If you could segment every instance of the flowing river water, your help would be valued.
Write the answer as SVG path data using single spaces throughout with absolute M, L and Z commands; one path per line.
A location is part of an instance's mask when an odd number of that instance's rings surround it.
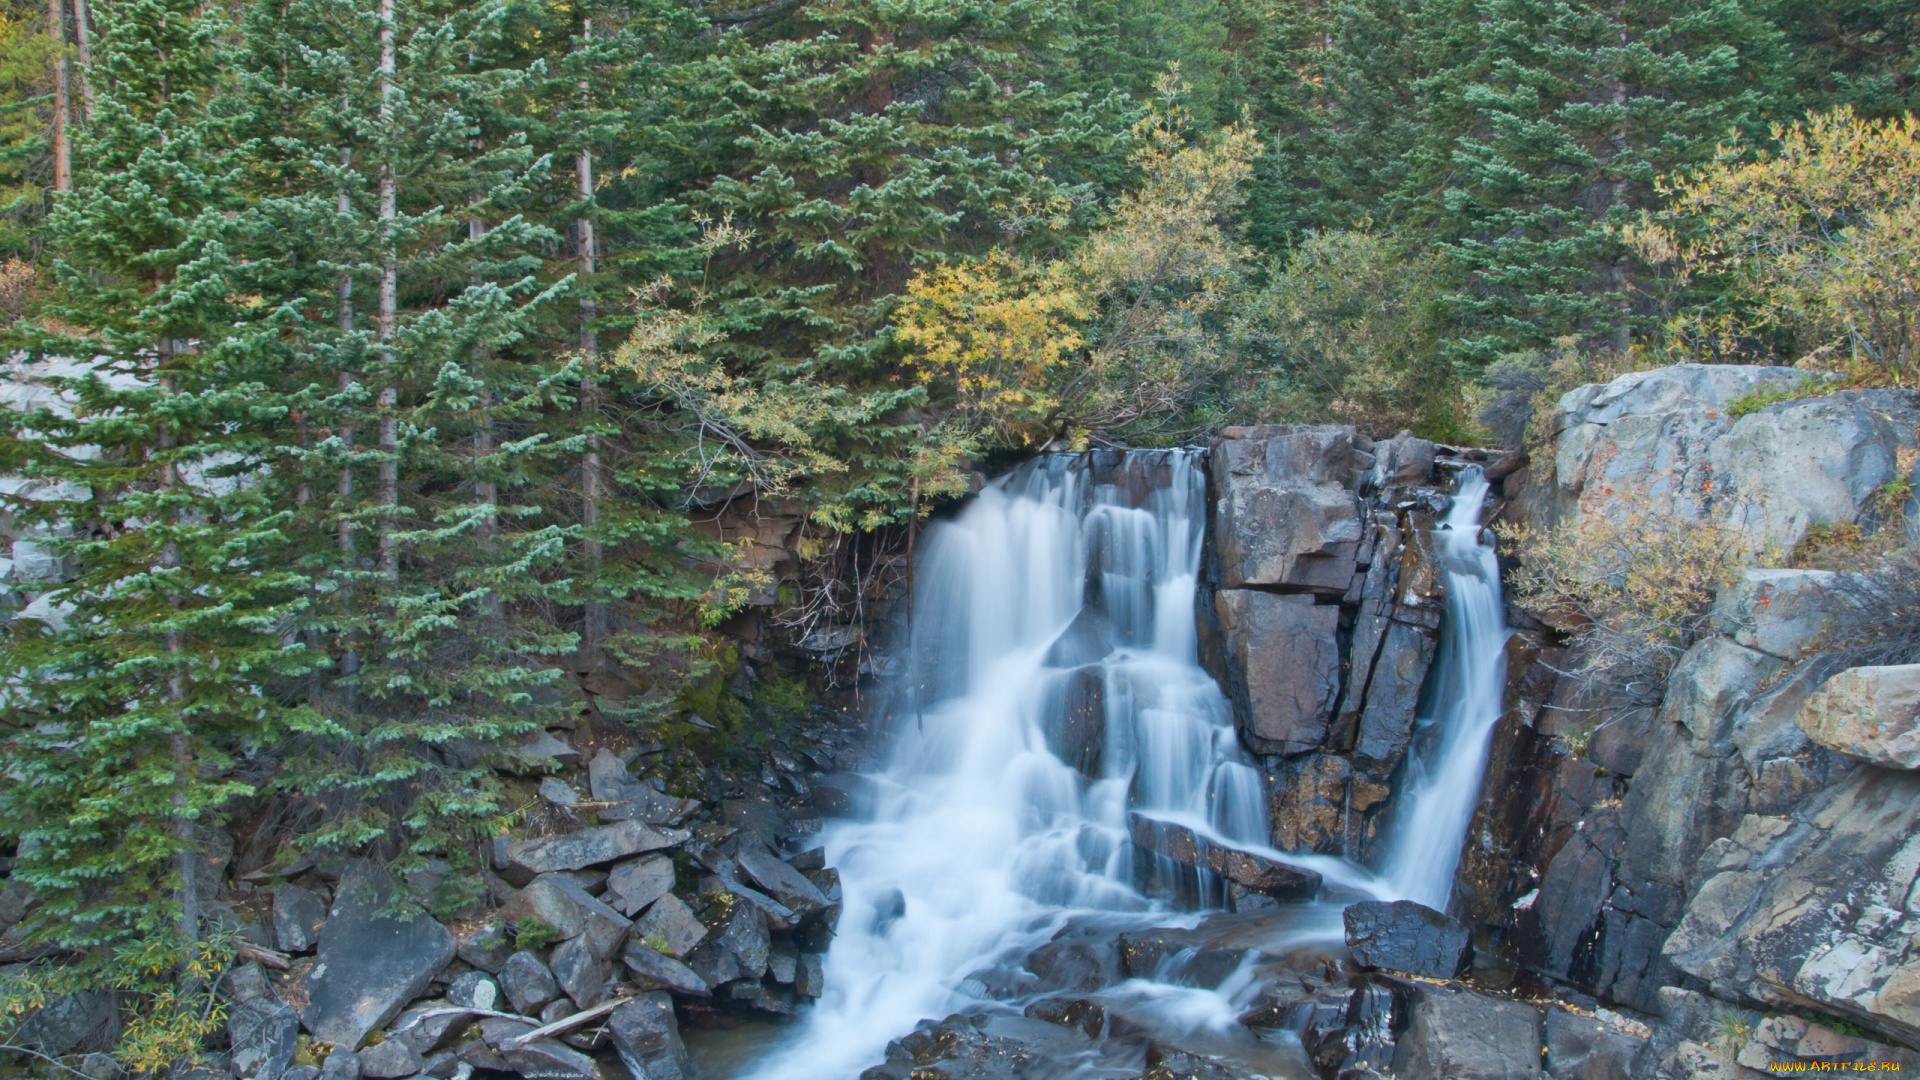
M 749 1080 L 851 1080 L 918 1022 L 1007 997 L 1000 974 L 1074 920 L 1103 919 L 1140 926 L 1193 924 L 1144 892 L 1127 829 L 1129 811 L 1180 823 L 1222 842 L 1315 870 L 1350 894 L 1415 900 L 1444 910 L 1500 708 L 1505 638 L 1495 557 L 1478 524 L 1487 484 L 1468 470 L 1440 533 L 1449 605 L 1428 709 L 1417 744 L 1432 748 L 1406 768 L 1387 855 L 1376 869 L 1331 856 L 1294 856 L 1270 848 L 1261 776 L 1235 736 L 1228 702 L 1199 663 L 1195 619 L 1206 511 L 1203 459 L 1196 451 L 1130 452 L 1096 473 L 1086 455 L 1044 455 L 990 485 L 955 518 L 930 528 L 918 570 L 903 680 L 889 722 L 890 751 L 864 818 L 832 825 L 823 835 L 828 863 L 839 868 L 845 906 L 825 967 L 826 994 L 797 1024 L 767 1036 L 749 1064 L 723 1070 Z M 1208 990 L 1135 979 L 1108 993 L 1188 1032 L 1227 1031 L 1245 1001 L 1248 977 Z M 1301 942 L 1340 943 L 1339 904 L 1294 904 L 1273 932 Z

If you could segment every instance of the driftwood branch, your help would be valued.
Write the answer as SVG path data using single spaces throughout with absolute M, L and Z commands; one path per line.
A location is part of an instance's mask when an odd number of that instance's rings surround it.
M 567 1030 L 610 1013 L 623 1004 L 634 999 L 630 997 L 621 997 L 609 1001 L 502 1041 L 501 1050 L 514 1049 Z

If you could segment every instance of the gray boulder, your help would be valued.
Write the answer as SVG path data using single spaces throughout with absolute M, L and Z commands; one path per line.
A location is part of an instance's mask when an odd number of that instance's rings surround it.
M 533 1016 L 542 1007 L 559 995 L 559 987 L 552 973 L 536 954 L 523 950 L 511 955 L 498 974 L 499 986 L 516 1013 Z
M 1363 901 L 1348 905 L 1343 912 L 1346 943 L 1357 964 L 1439 979 L 1451 979 L 1463 969 L 1470 955 L 1469 930 L 1464 924 L 1442 913 L 1409 900 L 1390 901 Z
M 692 1068 L 680 1036 L 671 998 L 666 993 L 652 992 L 628 1002 L 615 1009 L 608 1021 L 608 1030 L 621 1061 L 636 1080 L 691 1080 Z
M 616 861 L 647 852 L 673 847 L 685 842 L 692 835 L 683 830 L 667 829 L 658 832 L 638 821 L 625 821 L 613 824 L 586 828 L 571 833 L 525 840 L 508 845 L 506 849 L 507 870 L 524 876 L 523 881 L 544 873 L 565 870 L 575 870 Z
M 277 946 L 282 952 L 303 953 L 314 947 L 318 942 L 321 929 L 327 917 L 326 905 L 319 896 L 308 890 L 292 885 L 282 885 L 274 890 L 272 909 L 272 922 Z
M 675 872 L 671 859 L 665 856 L 653 855 L 621 863 L 611 869 L 603 899 L 629 917 L 637 916 L 649 905 L 671 890 L 675 882 Z
M 1648 1042 L 1644 1034 L 1636 1035 L 1594 1017 L 1585 1016 L 1560 1008 L 1545 1009 L 1544 1028 L 1546 1050 L 1545 1067 L 1548 1080 L 1629 1080 L 1634 1057 Z
M 300 1024 L 297 1012 L 274 994 L 257 964 L 248 963 L 228 977 L 234 1000 L 229 1009 L 226 1025 L 230 1050 L 230 1065 L 235 1076 L 245 1080 L 275 1080 L 291 1066 L 298 1047 Z
M 665 954 L 682 960 L 686 959 L 708 934 L 708 930 L 685 903 L 671 892 L 657 899 L 635 925 L 631 936 Z
M 392 1020 L 407 1003 L 425 992 L 435 974 L 454 958 L 455 944 L 451 933 L 415 905 L 398 895 L 395 883 L 383 865 L 364 859 L 352 864 L 340 881 L 331 912 L 321 932 L 316 962 L 299 984 L 307 1000 L 300 1020 L 316 1040 L 350 1048 L 360 1045 L 368 1033 Z
M 420 1073 L 424 1067 L 424 1062 L 420 1054 L 403 1040 L 390 1039 L 360 1052 L 359 1057 L 361 1075 L 369 1080 L 397 1080 Z
M 560 943 L 554 947 L 547 963 L 558 986 L 579 1009 L 586 1009 L 596 1004 L 604 997 L 605 969 L 602 960 L 597 956 L 584 935 Z
M 757 979 L 766 974 L 770 941 L 768 925 L 765 913 L 753 904 L 736 902 L 731 904 L 715 942 L 732 957 L 743 977 Z
M 1281 595 L 1233 588 L 1215 593 L 1214 603 L 1225 642 L 1230 696 L 1242 741 L 1254 752 L 1264 754 L 1299 754 L 1320 746 L 1326 738 L 1339 693 L 1340 661 L 1337 637 L 1340 609 L 1334 605 L 1316 605 L 1309 595 Z
M 359 1080 L 362 1074 L 359 1055 L 345 1047 L 338 1047 L 327 1055 L 320 1068 L 319 1075 L 322 1080 Z
M 632 972 L 636 982 L 643 991 L 664 990 L 687 996 L 709 997 L 710 989 L 706 982 L 688 966 L 638 941 L 628 941 L 622 953 L 623 962 Z
M 535 1029 L 531 1024 L 497 1018 L 488 1018 L 481 1023 L 483 1041 L 509 1069 L 530 1080 L 601 1080 L 592 1058 L 554 1039 L 542 1039 L 522 1046 L 518 1040 Z
M 50 1056 L 61 1057 L 78 1050 L 106 1050 L 117 1040 L 119 1029 L 118 1014 L 110 997 L 86 991 L 77 991 L 56 997 L 28 1017 L 14 1033 L 13 1040 Z
M 829 904 L 826 897 L 801 873 L 769 852 L 755 846 L 745 846 L 738 855 L 737 863 L 750 879 L 786 907 L 801 916 L 823 909 Z
M 1744 570 L 1716 594 L 1712 615 L 1715 628 L 1734 637 L 1736 643 L 1794 662 L 1810 655 L 1834 626 L 1834 603 L 1829 592 L 1838 574 L 1821 570 L 1757 568 Z
M 505 922 L 516 925 L 527 919 L 545 926 L 562 939 L 585 937 L 597 958 L 607 958 L 615 953 L 631 927 L 631 923 L 616 910 L 590 894 L 574 879 L 563 873 L 542 874 L 518 892 L 501 907 L 499 917 Z
M 498 1011 L 502 1000 L 502 994 L 496 981 L 485 971 L 475 970 L 461 973 L 450 982 L 446 990 L 447 1001 L 456 1006 Z
M 426 999 L 412 1004 L 395 1019 L 390 1028 L 390 1038 L 404 1042 L 423 1059 L 450 1044 L 473 1026 L 474 1015 L 453 1010 L 459 1003 L 450 1000 Z M 495 1007 L 504 1007 L 504 1002 L 497 1002 Z
M 1532 1080 L 1541 1076 L 1541 1019 L 1535 1008 L 1522 1002 L 1488 997 L 1457 987 L 1422 986 L 1412 1007 L 1409 1026 L 1397 1041 L 1391 1073 L 1402 1080 Z
M 503 925 L 497 922 L 490 922 L 471 930 L 457 943 L 456 954 L 459 959 L 482 971 L 497 973 L 515 950 L 512 936 Z
M 796 993 L 804 997 L 818 998 L 824 994 L 824 972 L 822 959 L 818 954 L 804 953 L 799 956 L 796 972 L 794 986 Z
M 1886 768 L 1908 770 L 1920 769 L 1920 664 L 1849 668 L 1832 676 L 1802 705 L 1795 722 L 1815 742 L 1860 761 Z

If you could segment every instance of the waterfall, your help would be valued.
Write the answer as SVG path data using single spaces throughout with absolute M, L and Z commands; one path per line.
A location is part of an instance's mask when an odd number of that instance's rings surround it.
M 1134 888 L 1125 816 L 1130 809 L 1203 820 L 1223 836 L 1248 844 L 1263 844 L 1266 820 L 1258 774 L 1238 746 L 1226 701 L 1197 661 L 1194 607 L 1205 521 L 1205 481 L 1194 451 L 1041 457 L 986 488 L 957 518 L 930 529 L 917 577 L 905 693 L 890 715 L 891 752 L 868 820 L 839 824 L 825 832 L 826 857 L 841 875 L 844 910 L 825 967 L 826 992 L 797 1038 L 753 1074 L 767 1079 L 845 1078 L 878 1058 L 887 1041 L 983 992 L 977 974 L 1044 943 L 1076 912 L 1146 912 L 1153 905 Z
M 1381 876 L 1385 896 L 1409 899 L 1443 911 L 1447 908 L 1464 837 L 1479 796 L 1491 733 L 1503 710 L 1507 637 L 1494 547 L 1483 538 L 1480 517 L 1489 486 L 1476 467 L 1461 476 L 1460 488 L 1436 538 L 1446 577 L 1447 616 L 1432 686 L 1435 715 L 1419 720 L 1422 729 L 1433 729 L 1438 736 L 1437 752 L 1431 759 L 1411 754 Z
M 888 1041 L 988 995 L 991 971 L 1043 944 L 1076 914 L 1165 921 L 1164 906 L 1142 893 L 1126 824 L 1130 810 L 1178 822 L 1216 840 L 1317 870 L 1329 882 L 1382 898 L 1408 897 L 1443 909 L 1501 697 L 1504 640 L 1495 559 L 1478 526 L 1486 482 L 1470 470 L 1441 532 L 1449 611 L 1434 713 L 1419 723 L 1439 739 L 1431 762 L 1411 764 L 1392 851 L 1378 874 L 1338 857 L 1286 854 L 1271 849 L 1261 776 L 1239 745 L 1223 694 L 1197 662 L 1195 600 L 1205 527 L 1205 480 L 1196 450 L 1043 456 L 989 486 L 954 519 L 930 528 L 918 568 L 904 682 L 889 715 L 890 753 L 865 820 L 836 823 L 823 833 L 827 860 L 841 876 L 844 909 L 825 966 L 826 992 L 797 1032 L 750 1073 L 757 1080 L 840 1080 L 879 1058 Z M 1207 998 L 1198 1005 L 1231 1019 L 1239 1009 L 1216 992 L 1128 985 L 1131 1000 Z M 1338 906 L 1303 905 L 1296 936 L 1338 941 Z

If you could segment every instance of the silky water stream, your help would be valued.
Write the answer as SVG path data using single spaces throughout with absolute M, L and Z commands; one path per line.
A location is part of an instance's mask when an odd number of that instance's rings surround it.
M 1285 855 L 1270 848 L 1261 778 L 1236 738 L 1227 701 L 1198 662 L 1194 611 L 1205 524 L 1205 479 L 1197 451 L 1042 456 L 990 485 L 955 518 L 929 529 L 920 563 L 904 673 L 889 723 L 890 754 L 864 819 L 836 824 L 823 833 L 827 861 L 840 871 L 844 908 L 825 966 L 826 995 L 794 1026 L 755 1041 L 752 1064 L 707 1063 L 702 1080 L 721 1072 L 754 1080 L 851 1080 L 919 1021 L 969 1010 L 1018 1014 L 1021 987 L 1005 975 L 1068 924 L 1117 927 L 1192 926 L 1199 915 L 1176 913 L 1141 887 L 1142 859 L 1126 839 L 1129 811 L 1178 822 L 1218 841 L 1316 870 L 1338 892 L 1445 906 L 1500 703 L 1504 638 L 1496 563 L 1478 525 L 1486 484 L 1470 469 L 1440 533 L 1449 607 L 1428 715 L 1419 720 L 1430 755 L 1408 767 L 1388 856 L 1377 872 L 1337 857 Z M 1210 989 L 1137 978 L 1105 992 L 1108 1000 L 1203 1045 L 1258 1042 L 1233 1022 L 1255 987 L 1249 969 Z M 1262 951 L 1282 946 L 1340 948 L 1339 903 L 1287 904 L 1263 925 Z M 1238 1056 L 1274 1076 L 1307 1075 L 1283 1051 Z M 1219 884 L 1200 875 L 1200 900 L 1219 902 Z M 1088 1063 L 1078 1075 L 1111 1075 Z

